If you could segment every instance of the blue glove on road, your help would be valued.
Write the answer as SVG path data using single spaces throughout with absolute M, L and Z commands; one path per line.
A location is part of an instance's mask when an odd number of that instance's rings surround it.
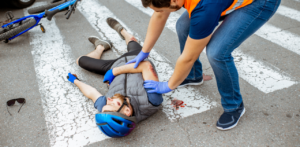
M 149 55 L 149 53 L 144 53 L 142 50 L 135 58 L 126 63 L 127 64 L 134 63 L 135 62 L 134 68 L 137 68 L 140 62 L 147 58 Z
M 150 88 L 154 90 L 150 90 L 146 92 L 151 93 L 155 93 L 162 94 L 167 93 L 171 91 L 173 91 L 169 88 L 168 83 L 169 82 L 159 82 L 151 80 L 148 80 L 144 81 L 144 88 Z
M 108 81 L 110 85 L 113 80 L 114 80 L 115 76 L 114 77 L 113 73 L 111 68 L 109 71 L 108 70 L 104 76 L 103 84 L 104 83 Z
M 74 83 L 75 79 L 79 79 L 78 78 L 70 73 L 69 72 L 67 77 L 70 82 Z

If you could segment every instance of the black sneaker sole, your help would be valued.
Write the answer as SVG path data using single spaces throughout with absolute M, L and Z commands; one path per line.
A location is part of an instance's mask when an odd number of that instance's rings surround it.
M 202 82 L 196 83 L 188 83 L 181 85 L 177 86 L 179 87 L 183 87 L 189 85 L 194 85 L 192 86 L 201 85 L 204 83 L 204 80 L 200 81 Z
M 217 125 L 217 129 L 224 131 L 232 129 L 237 126 L 238 123 L 241 118 L 244 114 L 246 110 L 245 111 L 245 107 L 240 117 L 239 118 L 239 119 L 235 124 L 230 127 L 226 128 L 218 127 Z

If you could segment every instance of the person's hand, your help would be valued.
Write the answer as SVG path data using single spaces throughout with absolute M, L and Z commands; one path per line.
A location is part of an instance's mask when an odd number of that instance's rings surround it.
M 74 75 L 70 73 L 69 72 L 67 77 L 70 82 L 75 83 L 73 82 L 77 79 L 78 81 L 77 75 L 75 73 Z
M 126 63 L 126 64 L 135 63 L 134 68 L 137 68 L 140 62 L 147 58 L 149 55 L 149 53 L 144 53 L 142 50 L 135 58 Z
M 169 82 L 159 82 L 151 80 L 148 80 L 144 81 L 144 88 L 149 88 L 154 90 L 149 90 L 148 93 L 155 93 L 162 94 L 167 93 L 171 91 L 173 91 L 169 88 L 168 83 Z
M 104 83 L 109 82 L 110 85 L 113 80 L 114 80 L 115 76 L 114 77 L 113 73 L 111 68 L 109 71 L 108 70 L 104 76 L 103 84 Z

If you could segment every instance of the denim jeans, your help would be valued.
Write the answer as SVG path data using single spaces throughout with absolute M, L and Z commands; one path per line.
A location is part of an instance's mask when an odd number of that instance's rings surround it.
M 232 52 L 243 42 L 256 31 L 271 18 L 277 9 L 280 4 L 281 0 L 254 0 L 253 3 L 245 7 L 239 9 L 231 13 L 227 16 L 219 27 L 214 32 L 210 41 L 206 47 L 207 56 L 215 75 L 219 92 L 221 96 L 221 102 L 225 112 L 230 112 L 235 110 L 239 107 L 242 102 L 242 97 L 240 92 L 238 71 L 235 66 L 234 60 L 232 56 Z M 190 20 L 187 11 L 182 14 L 182 16 L 177 20 L 176 28 L 180 44 L 181 53 L 184 49 L 185 43 L 187 39 L 189 32 Z M 199 58 L 195 63 L 187 78 L 185 79 L 190 80 L 197 79 L 202 77 L 202 65 Z

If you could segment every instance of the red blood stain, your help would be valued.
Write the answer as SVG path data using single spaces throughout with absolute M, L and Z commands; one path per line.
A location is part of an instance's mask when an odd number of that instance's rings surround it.
M 177 110 L 180 108 L 178 107 L 182 107 L 182 108 L 186 106 L 183 106 L 187 104 L 183 104 L 185 103 L 181 100 L 178 100 L 175 98 L 171 101 L 171 105 Z

